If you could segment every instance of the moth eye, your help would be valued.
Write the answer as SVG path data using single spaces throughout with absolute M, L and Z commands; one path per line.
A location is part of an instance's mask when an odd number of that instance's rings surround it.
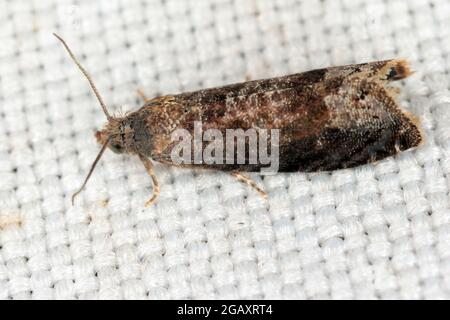
M 117 153 L 121 153 L 123 150 L 122 146 L 118 144 L 112 144 L 111 146 L 110 144 L 110 148 L 113 152 Z

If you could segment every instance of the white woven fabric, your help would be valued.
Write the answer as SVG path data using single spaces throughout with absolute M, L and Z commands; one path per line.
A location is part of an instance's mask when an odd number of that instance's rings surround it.
M 116 298 L 120 299 L 229 298 L 361 299 L 450 298 L 450 4 L 449 0 L 339 1 L 264 0 L 42 1 L 0 1 L 0 251 L 0 298 Z M 138 159 L 106 152 L 91 180 L 73 208 L 69 198 L 83 180 L 99 149 L 93 134 L 106 120 L 87 83 L 51 32 L 62 35 L 92 75 L 110 110 L 135 110 L 142 104 L 135 91 L 141 88 L 149 97 L 254 79 L 289 74 L 321 67 L 401 57 L 409 58 L 417 74 L 399 84 L 403 90 L 399 100 L 404 107 L 421 118 L 427 139 L 425 146 L 372 165 L 324 174 L 282 174 L 264 177 L 251 176 L 270 193 L 268 201 L 226 174 L 178 169 L 157 165 L 156 172 L 162 187 L 158 204 L 145 210 L 144 203 L 151 193 L 150 180 Z

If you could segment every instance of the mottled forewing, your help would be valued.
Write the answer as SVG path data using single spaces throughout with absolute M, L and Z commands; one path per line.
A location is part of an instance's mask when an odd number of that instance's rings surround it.
M 276 78 L 246 82 L 222 87 L 175 95 L 152 101 L 143 107 L 148 111 L 149 126 L 153 132 L 154 141 L 151 156 L 154 160 L 172 164 L 171 151 L 176 142 L 172 141 L 170 135 L 174 130 L 184 128 L 193 134 L 194 121 L 201 121 L 204 130 L 211 129 L 218 129 L 225 135 L 227 129 L 280 129 L 279 152 L 279 171 L 312 171 L 331 170 L 351 167 L 378 160 L 418 145 L 422 139 L 414 120 L 399 109 L 394 100 L 395 92 L 386 86 L 388 82 L 406 77 L 410 73 L 405 60 L 389 60 L 370 63 L 322 69 Z M 227 164 L 201 164 L 202 167 L 221 170 L 258 171 L 266 164 Z

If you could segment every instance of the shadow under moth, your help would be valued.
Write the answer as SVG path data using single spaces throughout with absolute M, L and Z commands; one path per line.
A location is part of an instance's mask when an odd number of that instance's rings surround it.
M 173 161 L 173 149 L 177 142 L 173 138 L 173 133 L 180 128 L 195 136 L 195 123 L 200 121 L 207 130 L 212 128 L 225 135 L 228 129 L 279 130 L 279 138 L 276 144 L 278 152 L 278 172 L 304 172 L 327 171 L 353 167 L 377 161 L 420 145 L 423 140 L 418 118 L 401 110 L 395 100 L 399 89 L 389 86 L 390 82 L 407 78 L 411 73 L 407 60 L 397 59 L 326 68 L 275 78 L 251 81 L 214 88 L 148 99 L 143 96 L 145 103 L 139 110 L 117 117 L 110 115 L 92 80 L 61 37 L 55 34 L 89 82 L 107 118 L 105 127 L 94 135 L 102 147 L 82 186 L 72 197 L 72 202 L 85 186 L 104 151 L 108 148 L 117 153 L 137 154 L 152 179 L 153 194 L 146 206 L 153 204 L 161 191 L 153 168 L 152 161 L 185 167 L 197 167 L 225 171 L 254 188 L 262 195 L 267 195 L 258 185 L 241 172 L 258 172 L 267 164 L 260 161 L 239 163 L 235 161 L 197 162 L 178 164 Z M 249 141 L 245 140 L 244 159 L 249 159 Z M 223 152 L 219 158 L 225 157 Z

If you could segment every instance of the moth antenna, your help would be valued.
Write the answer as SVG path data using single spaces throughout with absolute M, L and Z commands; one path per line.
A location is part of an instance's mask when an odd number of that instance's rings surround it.
M 81 71 L 87 79 L 100 104 L 108 120 L 111 120 L 112 118 L 107 109 L 105 104 L 102 99 L 96 87 L 87 71 L 84 68 L 78 61 L 77 59 L 66 43 L 60 36 L 55 33 L 52 34 L 57 38 L 57 39 L 61 41 L 61 42 L 68 52 L 71 58 Z
M 82 185 L 72 196 L 72 205 L 74 205 L 74 201 L 76 196 L 82 192 L 93 172 L 96 166 L 102 155 L 106 149 L 110 139 L 107 139 L 105 143 L 103 145 L 99 153 L 90 168 L 89 172 Z

